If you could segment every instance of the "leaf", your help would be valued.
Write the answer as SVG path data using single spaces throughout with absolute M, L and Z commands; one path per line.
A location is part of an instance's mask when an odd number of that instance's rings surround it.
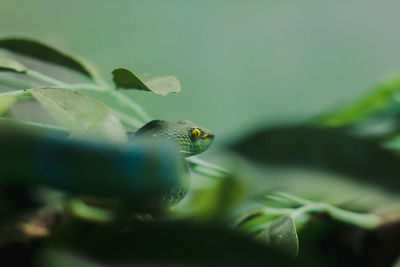
M 269 244 L 273 247 L 287 253 L 289 255 L 295 257 L 298 255 L 299 245 L 298 237 L 296 229 L 294 222 L 292 218 L 288 216 L 283 216 L 272 223 L 269 229 L 259 235 L 258 238 L 266 238 Z
M 42 249 L 34 258 L 35 266 L 52 267 L 52 266 L 65 267 L 75 266 L 76 267 L 91 267 L 106 266 L 94 261 L 82 255 L 76 254 L 70 251 L 66 251 L 59 249 L 50 248 L 48 249 Z
M 322 115 L 311 121 L 310 123 L 327 126 L 344 126 L 353 124 L 382 113 L 391 113 L 393 116 L 393 112 L 400 113 L 399 103 L 397 99 L 400 93 L 400 75 L 397 75 L 378 86 L 368 94 L 332 112 Z
M 0 115 L 1 115 L 8 111 L 11 106 L 17 101 L 17 98 L 15 96 L 11 96 L 9 95 L 7 96 L 1 96 L 0 99 Z
M 253 214 L 245 218 L 241 221 L 237 227 L 239 230 L 247 234 L 251 234 L 258 233 L 268 228 L 272 223 L 272 222 L 280 216 L 276 214 L 263 214 L 259 213 L 261 214 Z
M 133 89 L 141 90 L 146 91 L 150 91 L 156 94 L 165 96 L 170 93 L 177 93 L 181 91 L 180 84 L 176 77 L 172 76 L 157 77 L 157 76 L 144 75 L 139 77 L 134 74 L 130 71 L 126 69 L 121 67 L 116 69 L 112 72 L 113 76 L 113 80 L 118 88 Z
M 216 183 L 209 187 L 193 191 L 187 201 L 175 209 L 176 214 L 181 213 L 184 215 L 190 214 L 195 219 L 202 221 L 213 221 L 213 223 L 230 220 L 232 211 L 245 199 L 247 189 L 244 183 L 240 181 L 237 177 L 231 176 L 226 176 L 220 178 Z
M 0 71 L 5 70 L 9 70 L 17 72 L 26 72 L 27 69 L 26 68 L 23 64 L 13 59 L 6 57 L 4 57 L 0 55 Z
M 42 185 L 79 195 L 87 195 L 94 197 L 116 198 L 129 204 L 129 209 L 146 209 L 147 205 L 142 205 L 144 201 L 148 202 L 156 197 L 160 199 L 163 194 L 172 187 L 176 187 L 181 182 L 180 178 L 184 172 L 184 163 L 174 144 L 142 139 L 138 140 L 131 144 L 122 146 L 107 142 L 79 140 L 30 131 L 14 124 L 0 124 L 0 160 L 2 164 L 0 170 L 0 192 L 4 187 L 15 186 L 38 186 Z
M 51 114 L 54 119 L 69 130 L 72 134 L 90 139 L 100 139 L 119 142 L 123 141 L 127 141 L 127 137 L 126 132 L 119 120 L 106 105 L 81 93 L 63 89 L 48 89 L 32 89 L 31 92 L 34 98 Z
M 36 40 L 24 38 L 5 38 L 0 40 L 0 48 L 16 53 L 27 56 L 47 62 L 65 67 L 69 69 L 74 70 L 89 77 L 97 79 L 98 75 L 92 66 L 76 56 L 74 56 L 59 49 L 56 49 L 48 45 Z
M 35 196 L 34 191 L 31 187 L 17 186 L 4 186 L 4 185 L 0 187 L 0 227 L 4 227 L 6 225 L 15 225 L 17 220 L 36 209 L 40 206 L 40 204 Z M 7 231 L 3 231 L 2 236 L 2 240 L 6 240 L 6 235 Z
M 255 163 L 290 167 L 294 168 L 299 167 L 314 168 L 334 172 L 359 179 L 363 183 L 369 183 L 377 185 L 390 191 L 400 192 L 400 161 L 397 155 L 393 152 L 381 147 L 377 144 L 359 137 L 355 137 L 340 131 L 331 129 L 295 126 L 267 128 L 259 130 L 252 134 L 246 136 L 230 145 L 229 148 Z
M 128 225 L 124 223 L 104 224 L 90 224 L 71 220 L 57 229 L 47 241 L 45 246 L 56 247 L 61 247 L 66 250 L 71 249 L 82 255 L 91 258 L 97 262 L 106 263 L 112 266 L 126 265 L 131 266 L 152 266 L 156 263 L 162 263 L 166 266 L 280 266 L 308 266 L 287 257 L 278 251 L 263 244 L 214 226 L 210 225 L 192 224 L 179 221 L 167 223 L 153 222 L 132 222 Z

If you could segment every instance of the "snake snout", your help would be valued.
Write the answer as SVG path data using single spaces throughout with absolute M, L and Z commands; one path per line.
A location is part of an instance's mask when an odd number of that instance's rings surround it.
M 200 138 L 204 139 L 211 138 L 209 139 L 214 139 L 215 135 L 210 133 L 206 134 L 205 134 Z

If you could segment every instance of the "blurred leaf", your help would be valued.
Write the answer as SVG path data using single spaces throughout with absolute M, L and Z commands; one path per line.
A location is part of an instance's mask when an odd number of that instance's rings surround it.
M 144 75 L 139 77 L 134 74 L 130 71 L 126 69 L 121 67 L 116 69 L 112 72 L 113 76 L 113 80 L 118 88 L 133 89 L 141 90 L 146 91 L 150 91 L 156 94 L 165 96 L 170 93 L 177 93 L 181 91 L 180 84 L 176 77 L 172 76 L 156 77 L 158 76 Z
M 104 223 L 113 221 L 115 216 L 115 215 L 112 210 L 94 205 L 86 204 L 82 199 L 78 198 L 74 198 L 69 200 L 66 204 L 67 207 L 70 213 L 74 216 L 79 218 L 83 220 L 91 220 L 97 222 Z
M 90 259 L 86 256 L 77 254 L 59 249 L 45 249 L 40 251 L 36 257 L 34 266 L 52 267 L 56 266 L 61 267 L 68 267 L 72 266 L 77 267 L 97 267 L 101 266 L 105 267 L 110 265 L 101 264 Z
M 359 122 L 369 117 L 376 116 L 377 114 L 396 109 L 396 112 L 400 112 L 400 103 L 395 99 L 399 97 L 400 89 L 400 75 L 396 75 L 395 77 L 383 83 L 372 90 L 369 94 L 358 99 L 330 113 L 320 116 L 310 122 L 310 123 L 328 126 L 345 126 Z
M 187 212 L 198 220 L 204 220 L 217 221 L 226 219 L 230 211 L 238 205 L 244 198 L 246 191 L 245 185 L 241 183 L 239 179 L 229 176 L 219 179 L 218 182 L 209 188 L 206 188 L 192 192 L 188 201 L 184 205 L 177 207 L 175 211 L 184 213 Z
M 8 111 L 11 106 L 16 102 L 17 98 L 14 96 L 1 96 L 0 99 L 0 115 L 1 115 Z
M 299 247 L 299 243 L 296 228 L 294 222 L 292 218 L 288 216 L 283 216 L 272 223 L 268 230 L 260 234 L 257 238 L 262 239 L 266 238 L 267 242 L 273 247 L 285 252 L 289 255 L 296 257 L 298 254 Z
M 356 178 L 363 182 L 369 182 L 373 184 L 378 185 L 388 190 L 393 190 L 400 191 L 400 160 L 396 154 L 386 149 L 382 148 L 375 143 L 336 130 L 297 126 L 287 127 L 264 128 L 246 136 L 230 145 L 230 149 L 238 153 L 251 161 L 263 164 L 293 167 L 301 167 L 316 168 L 329 171 L 332 171 Z
M 26 72 L 27 69 L 26 68 L 23 64 L 13 59 L 6 57 L 0 55 L 0 71 L 3 70 L 9 70 L 17 72 Z
M 241 231 L 248 234 L 253 234 L 258 233 L 268 228 L 280 215 L 276 214 L 272 214 L 260 213 L 258 214 L 253 214 L 247 217 L 239 223 L 238 228 Z
M 127 137 L 126 132 L 119 120 L 106 105 L 81 93 L 63 89 L 32 89 L 31 92 L 33 96 L 53 117 L 57 121 L 69 130 L 72 134 L 90 139 L 100 139 L 119 142 L 127 141 Z
M 0 48 L 19 54 L 27 56 L 62 66 L 81 73 L 89 77 L 94 78 L 98 77 L 98 75 L 91 65 L 87 64 L 84 60 L 65 52 L 38 41 L 32 39 L 22 38 L 5 38 L 0 40 Z
M 16 127 L 22 131 L 24 131 L 46 135 L 50 135 L 56 137 L 56 136 L 61 137 L 67 137 L 71 134 L 68 131 L 63 128 L 51 125 L 32 122 L 21 120 L 13 119 L 5 117 L 0 117 L 0 128 L 8 128 L 8 127 L 12 128 Z M 0 99 L 1 101 L 1 96 Z
M 50 247 L 61 247 L 89 257 L 96 261 L 115 266 L 119 264 L 133 266 L 152 266 L 161 263 L 167 266 L 275 266 L 296 266 L 297 262 L 284 256 L 279 252 L 263 244 L 225 230 L 209 226 L 195 225 L 183 222 L 165 223 L 148 222 L 144 223 L 136 222 L 128 224 L 120 222 L 109 225 L 99 225 L 75 222 L 65 225 L 56 230 L 46 245 Z
M 4 186 L 4 185 L 0 187 L 0 228 L 7 224 L 15 224 L 15 220 L 19 219 L 19 218 L 27 213 L 32 211 L 40 206 L 32 191 L 32 187 L 18 186 Z M 7 237 L 3 232 L 0 236 L 0 246 Z
M 130 209 L 159 208 L 161 201 L 157 201 L 168 190 L 180 184 L 180 178 L 184 172 L 184 163 L 174 144 L 143 139 L 138 140 L 133 143 L 122 146 L 106 142 L 98 142 L 63 138 L 31 132 L 23 128 L 8 125 L 0 127 L 0 160 L 2 164 L 0 170 L 0 188 L 15 185 L 32 186 L 43 185 L 76 194 L 83 194 L 95 197 L 106 197 L 123 200 L 128 204 Z

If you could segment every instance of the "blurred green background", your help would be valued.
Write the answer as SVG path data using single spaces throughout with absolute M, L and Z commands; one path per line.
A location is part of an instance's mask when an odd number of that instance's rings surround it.
M 176 75 L 181 81 L 183 90 L 180 94 L 163 97 L 139 92 L 128 92 L 156 118 L 172 120 L 189 119 L 214 130 L 220 138 L 217 142 L 260 124 L 300 121 L 340 104 L 365 91 L 387 74 L 400 68 L 400 32 L 399 1 L 348 0 L 328 1 L 309 0 L 263 1 L 186 1 L 182 0 L 156 1 L 93 1 L 54 1 L 50 0 L 34 1 L 28 0 L 20 1 L 2 0 L 0 7 L 0 35 L 22 35 L 36 38 L 84 56 L 98 65 L 106 77 L 111 78 L 110 72 L 116 67 L 123 66 L 137 73 L 147 73 L 159 75 Z

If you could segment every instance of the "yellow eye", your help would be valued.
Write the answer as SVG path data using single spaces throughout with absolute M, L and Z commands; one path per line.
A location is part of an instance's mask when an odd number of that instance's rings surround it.
M 193 129 L 192 132 L 192 137 L 195 139 L 199 138 L 201 134 L 201 131 L 197 129 Z

